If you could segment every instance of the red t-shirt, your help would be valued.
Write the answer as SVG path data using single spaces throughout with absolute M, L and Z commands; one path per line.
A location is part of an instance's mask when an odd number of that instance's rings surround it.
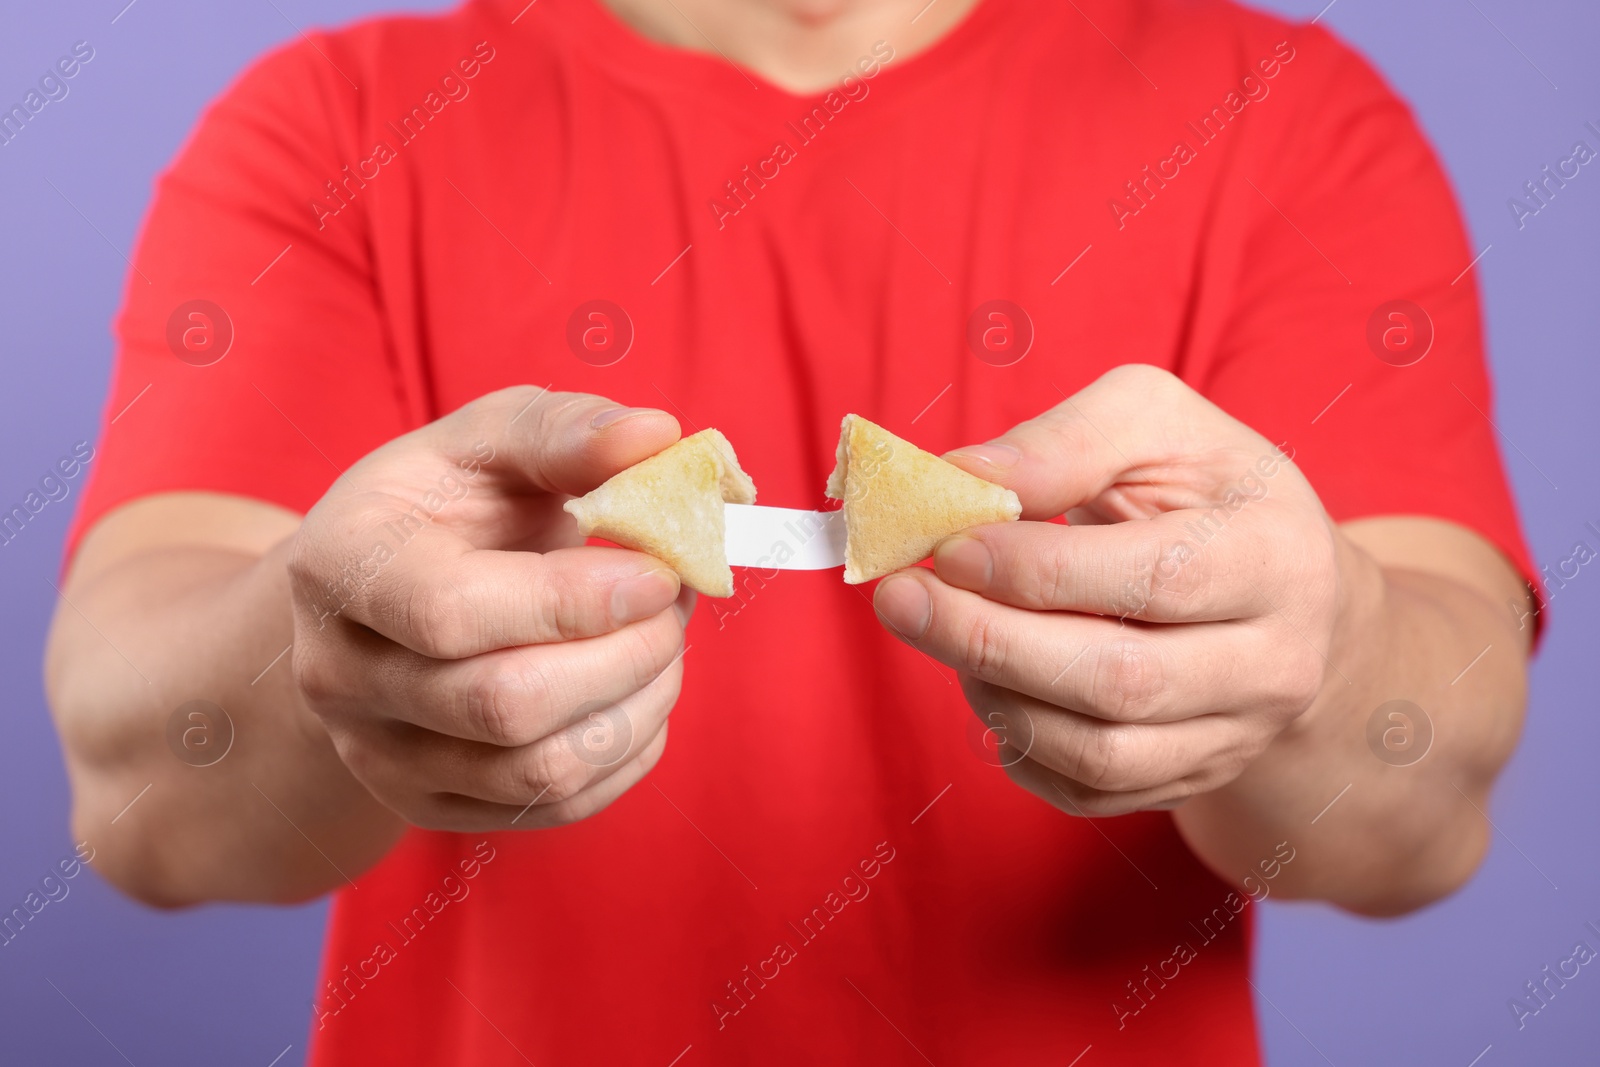
M 309 509 L 340 470 L 384 441 L 508 383 L 548 384 L 672 410 L 690 428 L 724 430 L 770 505 L 820 507 L 841 415 L 856 411 L 936 452 L 999 434 L 1125 361 L 1162 364 L 1294 454 L 1335 519 L 1410 512 L 1471 526 L 1529 569 L 1491 431 L 1475 280 L 1451 192 L 1408 111 L 1368 67 L 1326 33 L 1218 2 L 985 0 L 936 46 L 912 58 L 880 45 L 830 94 L 799 98 L 721 59 L 648 43 L 593 0 L 477 0 L 441 17 L 383 19 L 290 45 L 258 64 L 212 109 L 159 186 L 128 291 L 105 437 L 74 535 L 114 506 L 152 492 L 211 489 Z M 312 1023 L 314 1064 L 1036 1064 L 1255 1064 L 1244 869 L 1217 879 L 1186 849 L 1165 813 L 1088 822 L 1047 807 L 994 768 L 951 673 L 881 631 L 863 591 L 819 571 L 751 584 L 740 601 L 702 602 L 667 754 L 651 776 L 599 816 L 563 829 L 486 836 L 416 832 L 335 902 Z M 1305 830 L 1283 852 L 1316 849 L 1312 817 L 1341 784 L 1307 782 Z M 983 347 L 989 312 L 973 314 L 994 299 L 1025 310 Z M 200 299 L 226 311 L 210 336 L 184 305 Z M 1387 317 L 1397 299 L 1420 305 L 1430 320 Z M 583 304 L 612 302 L 610 335 Z

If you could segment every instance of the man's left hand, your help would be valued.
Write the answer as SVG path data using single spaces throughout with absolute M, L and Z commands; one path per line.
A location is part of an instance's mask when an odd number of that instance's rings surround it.
M 945 540 L 934 553 L 934 569 L 910 568 L 882 580 L 874 597 L 879 617 L 904 641 L 958 670 L 967 701 L 1002 742 L 1000 761 L 1015 782 L 1072 815 L 1105 815 L 1168 807 L 1231 782 L 1283 732 L 1297 727 L 1326 685 L 1345 685 L 1328 660 L 1348 624 L 1345 591 L 1371 561 L 1346 547 L 1309 483 L 1280 449 L 1161 369 L 1129 365 L 1110 372 L 1071 398 L 992 442 L 948 454 L 950 462 L 1019 493 L 1025 521 L 979 527 Z M 1072 525 L 1041 521 L 1065 514 Z

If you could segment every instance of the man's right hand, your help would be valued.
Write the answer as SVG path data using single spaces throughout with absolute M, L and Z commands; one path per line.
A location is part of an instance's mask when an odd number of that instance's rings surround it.
M 537 828 L 577 821 L 600 810 L 645 776 L 664 750 L 668 715 L 680 691 L 685 624 L 695 602 L 670 568 L 650 556 L 618 548 L 585 547 L 562 503 L 676 441 L 677 421 L 660 410 L 625 408 L 598 397 L 516 387 L 492 394 L 376 450 L 349 469 L 307 515 L 292 543 L 288 563 L 294 613 L 293 676 L 304 702 L 322 721 L 347 768 L 378 800 L 416 826 L 459 831 Z
M 296 902 L 348 884 L 388 853 L 407 826 L 485 831 L 552 826 L 594 814 L 644 775 L 663 752 L 666 718 L 680 689 L 684 628 L 694 600 L 665 565 L 645 554 L 584 545 L 562 503 L 677 441 L 678 423 L 662 411 L 625 409 L 601 398 L 522 388 L 500 391 L 379 448 L 342 474 L 307 515 L 246 497 L 202 491 L 154 493 L 108 511 L 85 533 L 66 577 L 47 652 L 46 681 L 72 782 L 74 833 L 96 849 L 95 868 L 125 892 L 151 904 L 171 906 L 214 900 Z M 195 721 L 195 701 L 210 707 Z

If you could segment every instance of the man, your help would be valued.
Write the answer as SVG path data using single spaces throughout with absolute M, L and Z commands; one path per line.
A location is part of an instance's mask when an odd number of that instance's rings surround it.
M 1326 34 L 1218 3 L 800 0 L 478 0 L 440 17 L 380 20 L 289 46 L 250 71 L 212 110 L 160 186 L 131 280 L 106 435 L 74 538 L 47 669 L 75 791 L 75 827 L 115 885 L 156 906 L 337 896 L 312 1021 L 314 1063 L 1256 1063 L 1248 974 L 1250 903 L 1277 894 L 1385 916 L 1420 907 L 1462 885 L 1485 851 L 1487 794 L 1521 724 L 1531 573 L 1494 447 L 1470 259 L 1447 186 L 1408 114 L 1370 70 Z M 737 598 L 697 604 L 659 560 L 581 542 L 561 504 L 697 428 L 725 431 L 770 505 L 819 508 L 840 416 L 862 414 L 1019 493 L 1025 521 L 951 537 L 932 560 L 859 591 L 829 572 L 737 571 Z

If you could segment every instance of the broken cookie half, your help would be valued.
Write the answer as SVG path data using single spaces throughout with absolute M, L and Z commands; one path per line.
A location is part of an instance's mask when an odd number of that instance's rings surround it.
M 852 413 L 842 421 L 836 464 L 825 490 L 830 498 L 842 500 L 847 533 L 844 580 L 849 584 L 862 584 L 927 559 L 940 540 L 976 525 L 1018 520 L 1022 509 L 1016 493 L 971 474 Z
M 741 468 L 730 444 L 718 430 L 708 428 L 617 474 L 585 496 L 567 501 L 564 508 L 576 518 L 581 534 L 597 536 L 657 557 L 674 569 L 686 585 L 709 596 L 727 597 L 733 594 L 733 578 L 726 554 L 724 503 L 753 504 L 757 488 Z

